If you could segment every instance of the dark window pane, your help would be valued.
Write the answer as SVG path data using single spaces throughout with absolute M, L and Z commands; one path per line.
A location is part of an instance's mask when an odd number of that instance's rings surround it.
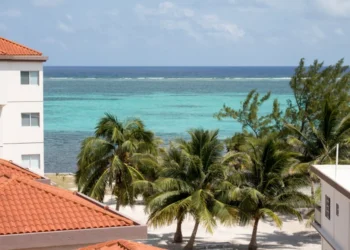
M 34 72 L 29 72 L 29 83 L 32 85 L 37 85 L 39 84 L 38 73 L 40 72 L 36 71 L 32 71 Z
M 39 126 L 40 123 L 39 118 L 39 113 L 32 113 L 31 116 L 31 126 Z
M 21 114 L 22 120 L 22 126 L 30 126 L 30 114 L 24 113 Z
M 326 195 L 325 196 L 325 217 L 329 219 L 330 220 L 331 204 L 330 198 Z
M 339 216 L 339 204 L 337 202 L 336 207 L 336 215 Z
M 24 85 L 28 85 L 29 83 L 29 72 L 25 71 L 22 71 L 21 74 L 21 84 Z

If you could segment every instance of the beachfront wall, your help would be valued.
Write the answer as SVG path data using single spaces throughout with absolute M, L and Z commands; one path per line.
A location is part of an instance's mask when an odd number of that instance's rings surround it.
M 0 235 L 0 249 L 3 250 L 19 249 L 32 250 L 76 250 L 82 247 L 106 241 L 118 239 L 136 240 L 143 239 L 147 239 L 147 226 L 143 225 L 137 225 L 133 226 L 129 226 L 95 229 L 71 230 L 50 232 L 6 235 Z
M 1 60 L 0 63 L 0 158 L 12 161 L 42 175 L 44 172 L 44 154 L 43 99 L 43 61 L 31 61 Z M 39 114 L 39 120 L 36 118 L 32 120 L 32 124 L 24 126 L 22 123 L 23 121 L 22 114 Z M 28 82 L 21 80 L 21 72 L 35 72 L 27 78 L 30 84 L 22 84 Z

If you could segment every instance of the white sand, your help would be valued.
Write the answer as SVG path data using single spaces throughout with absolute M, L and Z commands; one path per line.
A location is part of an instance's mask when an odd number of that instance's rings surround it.
M 258 239 L 259 249 L 296 249 L 321 250 L 320 238 L 314 228 L 305 228 L 305 222 L 299 223 L 296 219 L 287 217 L 282 217 L 284 222 L 282 230 L 274 227 L 272 223 L 267 221 L 261 221 L 259 224 L 257 241 Z M 213 244 L 223 244 L 227 245 L 232 244 L 231 246 L 224 249 L 246 249 L 249 243 L 252 230 L 252 226 L 243 227 L 237 226 L 231 227 L 227 227 L 219 224 L 214 230 L 213 234 L 208 233 L 204 228 L 200 227 L 197 234 L 196 241 L 199 248 Z M 168 249 L 183 249 L 180 245 L 171 243 L 176 226 L 174 222 L 172 225 L 159 228 L 154 228 L 148 227 L 148 238 L 147 243 Z M 132 207 L 122 207 L 120 212 L 143 224 L 147 223 L 147 214 L 145 214 L 143 205 L 136 205 Z M 183 223 L 182 230 L 185 242 L 190 237 L 194 223 L 189 217 Z M 115 208 L 112 197 L 106 197 L 105 201 L 113 208 Z

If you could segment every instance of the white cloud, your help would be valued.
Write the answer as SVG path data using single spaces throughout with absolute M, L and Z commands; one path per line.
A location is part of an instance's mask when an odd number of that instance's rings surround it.
M 33 5 L 40 7 L 54 7 L 62 3 L 63 3 L 64 0 L 33 0 Z
M 324 12 L 329 15 L 339 17 L 350 17 L 350 1 L 348 0 L 314 0 L 316 1 L 316 5 Z
M 158 5 L 158 8 L 148 8 L 144 6 L 141 4 L 137 4 L 135 8 L 135 12 L 140 16 L 142 17 L 149 16 L 155 16 L 170 15 L 170 16 L 179 18 L 184 17 L 193 17 L 195 14 L 193 10 L 191 9 L 185 8 L 181 8 L 177 7 L 174 3 L 170 2 L 166 1 L 168 2 L 163 2 Z
M 334 32 L 338 35 L 342 36 L 345 35 L 345 34 L 342 28 L 336 28 Z
M 72 21 L 73 18 L 72 17 L 70 14 L 66 14 L 66 18 L 70 21 Z
M 180 30 L 185 32 L 189 36 L 194 38 L 199 41 L 203 40 L 203 36 L 215 37 L 230 40 L 235 40 L 244 37 L 245 33 L 243 29 L 239 27 L 235 24 L 224 20 L 215 15 L 197 15 L 194 10 L 187 8 L 182 8 L 168 1 L 159 4 L 157 8 L 149 8 L 139 4 L 136 5 L 135 10 L 136 14 L 142 19 L 149 17 L 153 17 L 157 19 L 156 21 L 160 23 L 161 28 L 168 30 Z
M 21 11 L 17 9 L 10 9 L 0 12 L 0 16 L 13 17 L 20 17 L 21 15 Z
M 193 30 L 192 25 L 187 21 L 178 21 L 170 20 L 166 20 L 161 22 L 161 26 L 163 29 L 170 30 L 180 30 L 184 31 L 187 35 L 194 38 L 199 41 L 203 40 L 202 39 L 202 36 L 197 32 Z
M 160 13 L 166 13 L 170 10 L 175 8 L 175 5 L 171 2 L 163 2 L 159 4 L 159 9 Z
M 225 37 L 229 39 L 236 40 L 240 38 L 244 37 L 245 33 L 243 29 L 239 28 L 236 24 L 232 23 L 226 22 L 220 19 L 215 15 L 205 15 L 200 19 L 196 21 L 210 34 L 216 36 L 220 36 Z
M 62 22 L 63 21 L 58 21 L 57 28 L 62 31 L 68 33 L 75 33 L 75 30 L 72 28 L 74 27 L 72 27 L 67 24 Z
M 42 44 L 43 43 L 52 45 L 57 47 L 58 46 L 65 50 L 67 50 L 67 48 L 66 44 L 61 41 L 55 39 L 51 37 L 47 37 L 41 40 Z

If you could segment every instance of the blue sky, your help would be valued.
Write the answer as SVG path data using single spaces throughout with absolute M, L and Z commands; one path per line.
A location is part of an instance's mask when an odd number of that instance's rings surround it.
M 302 56 L 310 63 L 316 58 L 331 64 L 344 57 L 346 62 L 350 64 L 350 0 L 174 0 L 170 1 L 140 0 L 117 1 L 113 0 L 0 0 L 0 36 L 17 41 L 41 51 L 50 58 L 46 65 L 110 65 L 127 66 L 142 65 L 146 66 L 157 65 L 163 66 L 172 65 L 211 65 L 215 66 L 226 65 L 238 66 L 267 65 L 296 65 Z

